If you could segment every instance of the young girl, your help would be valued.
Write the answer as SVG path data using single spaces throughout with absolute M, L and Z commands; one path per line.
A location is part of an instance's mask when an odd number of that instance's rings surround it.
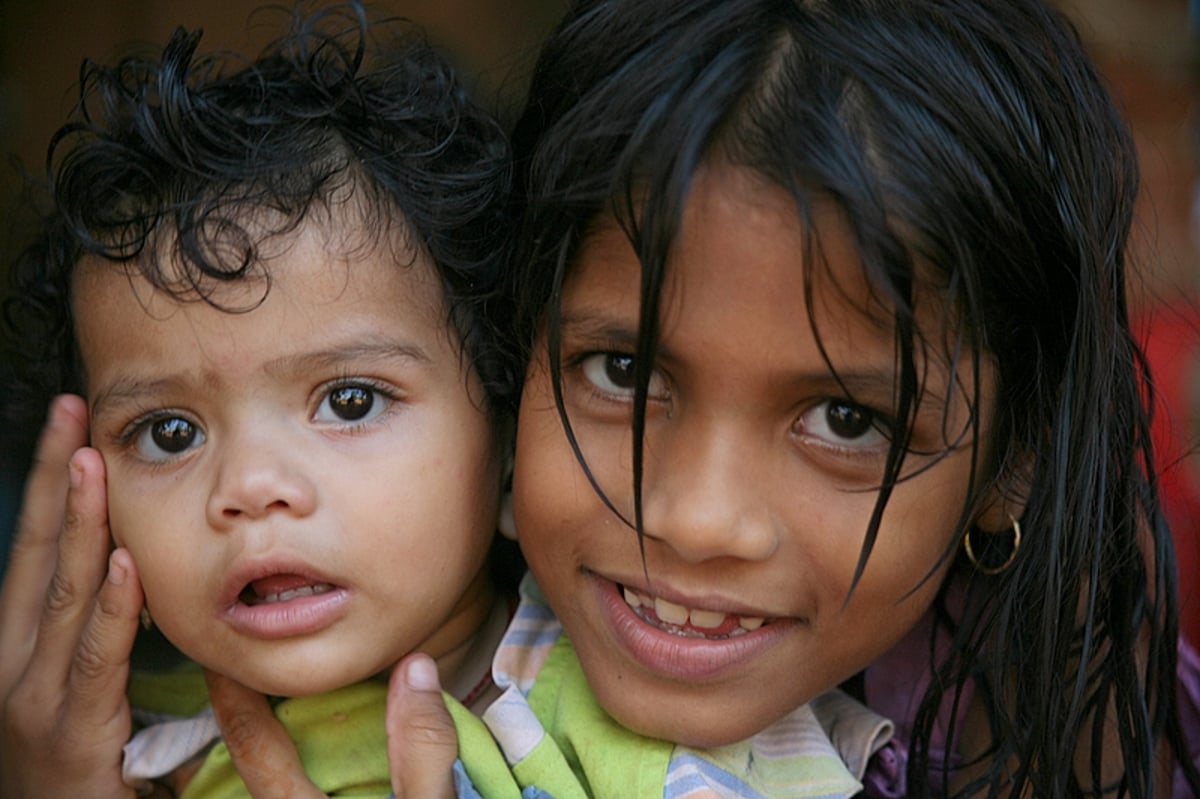
M 92 446 L 104 457 L 112 538 L 132 555 L 144 591 L 146 616 L 189 659 L 264 694 L 289 698 L 275 708 L 296 741 L 309 778 L 331 795 L 387 795 L 383 672 L 415 649 L 434 657 L 449 692 L 469 708 L 487 696 L 491 656 L 510 612 L 489 566 L 507 447 L 508 373 L 495 353 L 493 298 L 507 250 L 508 148 L 500 128 L 470 102 L 449 69 L 426 45 L 400 41 L 368 69 L 364 26 L 356 13 L 318 13 L 248 65 L 196 54 L 200 35 L 179 30 L 157 57 L 84 67 L 81 111 L 51 144 L 54 207 L 41 242 L 18 266 L 9 320 L 49 391 L 73 390 L 87 397 Z M 142 729 L 125 749 L 124 776 L 131 786 L 157 780 L 185 798 L 245 795 L 218 736 L 199 668 L 134 674 L 129 695 Z
M 811 710 L 836 745 L 841 730 L 820 711 L 838 686 L 896 722 L 896 743 L 875 753 L 867 792 L 971 796 L 1169 795 L 1175 759 L 1177 797 L 1200 791 L 1176 710 L 1175 566 L 1146 466 L 1153 463 L 1142 397 L 1142 359 L 1126 323 L 1124 256 L 1137 180 L 1130 137 L 1071 30 L 1042 2 L 693 0 L 578 2 L 543 52 L 514 141 L 522 181 L 524 250 L 516 262 L 517 341 L 528 363 L 519 416 L 514 479 L 515 525 L 530 568 L 603 710 L 628 730 L 679 745 L 661 761 L 669 797 L 719 785 L 731 795 L 809 795 L 771 780 L 774 759 L 804 751 L 795 731 Z M 562 640 L 521 662 L 513 683 L 594 790 L 605 766 L 581 739 L 577 699 L 562 700 L 574 657 Z M 492 729 L 518 769 L 524 753 L 496 722 Z M 555 632 L 519 610 L 517 623 Z M 620 775 L 632 787 L 636 765 Z

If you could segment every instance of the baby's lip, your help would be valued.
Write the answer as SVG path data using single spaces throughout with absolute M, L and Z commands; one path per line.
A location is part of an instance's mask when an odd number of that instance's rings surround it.
M 300 597 L 326 593 L 339 587 L 339 581 L 301 559 L 285 556 L 246 560 L 235 565 L 224 585 L 222 596 L 222 607 L 231 607 L 237 604 L 255 605 L 272 603 Z
M 316 582 L 311 578 L 298 574 L 289 573 L 273 575 L 251 581 L 243 590 L 239 596 L 240 601 L 248 605 L 272 604 L 302 597 L 327 593 L 335 588 L 330 582 Z

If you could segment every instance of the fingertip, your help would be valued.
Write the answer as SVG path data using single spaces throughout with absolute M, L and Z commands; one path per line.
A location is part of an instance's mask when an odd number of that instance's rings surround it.
M 397 663 L 389 681 L 392 693 L 405 693 L 409 691 L 430 692 L 442 693 L 442 683 L 438 674 L 438 667 L 431 657 L 423 653 L 412 653 Z
M 103 460 L 98 450 L 88 446 L 84 445 L 78 447 L 71 453 L 68 464 L 72 474 L 72 485 L 76 487 L 75 472 L 79 473 L 81 483 L 83 473 L 102 468 Z
M 109 582 L 119 586 L 124 585 L 132 579 L 136 579 L 136 566 L 131 555 L 128 550 L 122 547 L 117 547 L 109 554 L 109 568 L 107 577 Z
M 118 556 L 118 552 L 115 550 L 110 554 L 109 561 L 109 567 L 107 575 L 108 582 L 118 586 L 124 585 L 128 578 L 128 565 L 125 559 Z
M 404 672 L 404 679 L 407 686 L 413 690 L 425 692 L 441 692 L 438 670 L 434 661 L 427 655 L 419 653 L 412 656 L 403 664 Z
M 72 394 L 61 394 L 54 397 L 51 402 L 49 412 L 49 417 L 52 424 L 67 422 L 72 422 L 77 426 L 86 428 L 88 421 L 88 416 L 86 402 L 82 397 Z

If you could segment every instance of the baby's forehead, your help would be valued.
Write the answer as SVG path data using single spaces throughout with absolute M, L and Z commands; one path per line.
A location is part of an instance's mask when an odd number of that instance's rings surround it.
M 437 270 L 424 247 L 417 241 L 403 215 L 393 209 L 374 210 L 351 198 L 315 202 L 300 213 L 286 213 L 264 206 L 241 206 L 212 212 L 200 223 L 181 231 L 163 214 L 154 229 L 140 233 L 136 251 L 128 252 L 119 244 L 124 232 L 112 233 L 102 252 L 86 253 L 78 259 L 72 279 L 75 292 L 86 290 L 90 278 L 116 273 L 142 282 L 181 301 L 206 300 L 232 311 L 245 311 L 260 303 L 277 277 L 295 268 L 297 258 L 310 257 L 314 251 L 327 265 L 331 278 L 365 262 L 378 260 L 396 265 L 399 275 L 414 269 L 423 275 Z

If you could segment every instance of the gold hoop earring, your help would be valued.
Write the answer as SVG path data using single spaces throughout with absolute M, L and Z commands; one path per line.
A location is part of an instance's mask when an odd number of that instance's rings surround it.
M 148 631 L 153 628 L 153 620 L 149 610 L 144 604 L 143 608 L 140 610 L 139 617 L 140 622 L 143 629 Z
M 976 570 L 983 574 L 991 576 L 1000 574 L 1008 569 L 1014 562 L 1021 544 L 1022 534 L 1020 523 L 1014 517 L 1010 516 L 1013 535 L 1011 548 L 1006 558 L 999 565 L 987 565 L 975 554 L 971 541 L 972 530 L 968 530 L 963 539 L 963 546 L 967 557 Z

